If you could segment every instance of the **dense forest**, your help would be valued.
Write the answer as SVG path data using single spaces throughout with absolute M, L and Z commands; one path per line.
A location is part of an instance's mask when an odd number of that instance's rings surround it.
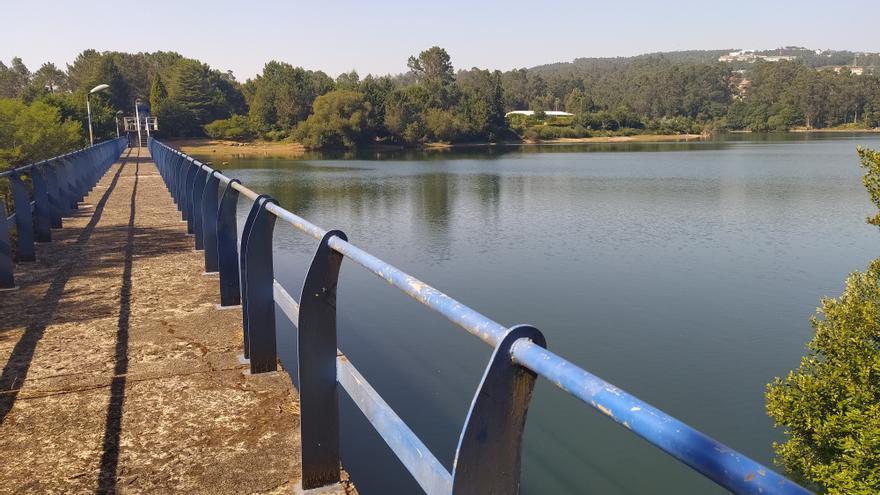
M 475 68 L 455 71 L 449 54 L 441 47 L 433 47 L 409 58 L 406 74 L 361 77 L 354 71 L 336 77 L 277 61 L 268 62 L 258 76 L 241 83 L 230 74 L 172 52 L 136 53 L 84 51 L 63 70 L 48 62 L 32 72 L 16 57 L 8 66 L 0 60 L 0 166 L 39 158 L 40 154 L 86 142 L 84 97 L 90 88 L 106 82 L 111 90 L 91 96 L 96 135 L 102 139 L 115 135 L 114 114 L 119 110 L 130 115 L 135 98 L 141 98 L 159 119 L 161 134 L 166 137 L 206 136 L 234 140 L 296 140 L 312 148 L 368 146 L 377 144 L 410 145 L 433 142 L 488 142 L 647 133 L 674 134 L 739 130 L 762 131 L 827 127 L 880 128 L 880 55 L 845 52 L 818 52 L 794 47 L 759 53 L 797 56 L 793 61 L 741 63 L 720 63 L 717 58 L 730 50 L 673 52 L 616 58 L 592 58 L 503 72 Z M 505 117 L 506 111 L 535 110 L 535 115 Z M 852 73 L 848 65 L 857 61 L 866 68 L 863 74 Z M 574 116 L 547 117 L 549 110 L 565 110 Z

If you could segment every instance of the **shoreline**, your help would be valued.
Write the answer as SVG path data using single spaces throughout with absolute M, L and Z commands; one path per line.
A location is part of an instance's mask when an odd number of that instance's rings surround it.
M 880 133 L 880 128 L 826 128 L 820 129 L 798 128 L 794 128 L 784 132 L 801 133 Z
M 572 144 L 595 143 L 616 143 L 639 142 L 684 142 L 705 140 L 711 137 L 710 135 L 694 134 L 637 134 L 629 136 L 615 136 L 572 138 L 562 138 L 532 142 L 524 142 L 521 144 L 533 144 L 537 145 L 550 144 Z
M 301 155 L 307 152 L 306 148 L 299 143 L 280 141 L 264 141 L 242 142 L 219 140 L 215 140 L 208 138 L 170 139 L 165 143 L 189 155 L 200 155 L 215 154 L 219 156 L 282 156 Z
M 368 148 L 363 148 L 362 151 L 380 151 L 421 150 L 426 151 L 508 146 L 524 146 L 598 144 L 681 142 L 694 142 L 712 139 L 712 135 L 702 134 L 637 134 L 628 136 L 604 136 L 577 138 L 563 138 L 535 141 L 508 141 L 493 143 L 486 142 L 452 143 L 433 142 L 412 147 L 397 145 L 378 144 Z M 211 138 L 190 138 L 166 141 L 169 145 L 191 155 L 211 155 L 220 157 L 245 156 L 268 156 L 275 157 L 300 156 L 310 152 L 319 153 L 326 150 L 309 150 L 300 143 L 285 141 L 259 141 L 243 142 L 209 139 Z M 880 133 L 880 128 L 870 129 L 843 129 L 839 128 L 819 129 L 796 128 L 784 132 L 801 134 L 808 133 Z M 722 134 L 763 134 L 755 131 L 729 131 Z
M 191 138 L 167 140 L 168 145 L 190 155 L 243 156 L 296 156 L 311 152 L 319 152 L 323 150 L 309 150 L 299 143 L 284 141 L 262 141 L 242 142 L 218 140 L 207 138 Z M 679 134 L 665 135 L 644 134 L 628 136 L 610 136 L 575 138 L 564 138 L 536 141 L 508 141 L 495 143 L 483 142 L 459 143 L 428 143 L 414 147 L 399 145 L 377 145 L 363 150 L 438 150 L 506 146 L 558 145 L 600 143 L 655 142 L 674 142 L 705 140 L 708 136 L 697 134 Z

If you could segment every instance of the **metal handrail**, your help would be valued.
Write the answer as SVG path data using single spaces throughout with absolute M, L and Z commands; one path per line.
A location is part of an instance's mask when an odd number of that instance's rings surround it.
M 0 289 L 15 289 L 14 268 L 16 262 L 36 262 L 35 242 L 51 242 L 51 228 L 62 228 L 62 219 L 72 213 L 125 148 L 125 138 L 117 138 L 55 157 L 19 167 L 0 173 L 0 178 L 8 179 L 14 207 L 13 213 L 7 217 L 5 201 L 0 201 L 0 217 L 6 218 L 6 222 L 0 221 Z M 16 259 L 13 259 L 10 231 L 14 228 L 16 232 Z M 30 180 L 26 182 L 22 176 L 27 176 Z
M 303 446 L 303 488 L 312 488 L 337 481 L 337 476 L 324 477 L 307 461 L 325 456 L 332 459 L 314 464 L 330 470 L 334 460 L 338 465 L 338 452 L 326 452 L 338 438 L 337 412 L 323 411 L 330 419 L 311 419 L 307 413 L 320 401 L 312 375 L 333 367 L 336 381 L 349 395 L 427 493 L 505 493 L 518 491 L 521 435 L 535 374 L 542 377 L 733 493 L 806 494 L 811 492 L 788 479 L 546 349 L 541 332 L 529 326 L 505 327 L 431 286 L 351 244 L 341 231 L 326 231 L 209 166 L 152 138 L 148 146 L 185 220 L 196 230 L 206 222 L 217 221 L 217 240 L 202 237 L 208 271 L 209 248 L 220 254 L 221 306 L 224 285 L 241 282 L 245 356 L 250 355 L 252 372 L 275 370 L 274 304 L 278 305 L 298 330 Z M 335 291 L 339 265 L 344 256 L 479 338 L 495 349 L 474 399 L 459 442 L 452 474 L 447 471 L 380 396 L 336 347 Z M 276 218 L 320 241 L 304 285 L 300 301 L 296 301 L 272 275 L 272 230 Z M 231 204 L 233 228 L 235 203 L 227 203 L 227 193 L 234 200 L 240 193 L 253 203 L 242 236 L 240 251 L 233 250 L 241 264 L 236 280 L 224 279 L 223 253 L 227 251 L 229 225 Z M 502 391 L 524 386 L 528 392 L 517 398 L 505 398 Z M 225 185 L 223 197 L 205 202 L 211 189 Z M 312 446 L 306 437 L 324 437 L 324 447 Z M 326 355 L 320 366 L 312 365 L 313 353 Z M 271 340 L 271 356 L 258 356 Z M 332 308 L 322 306 L 325 296 L 332 300 Z M 332 409 L 336 403 L 324 402 L 324 407 Z M 475 459 L 482 459 L 483 466 L 478 468 Z

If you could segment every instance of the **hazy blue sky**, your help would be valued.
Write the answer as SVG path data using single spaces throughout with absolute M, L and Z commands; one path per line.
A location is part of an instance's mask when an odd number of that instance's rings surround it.
M 84 49 L 136 51 L 172 50 L 204 61 L 221 70 L 231 69 L 241 81 L 258 73 L 266 61 L 275 59 L 335 74 L 355 68 L 360 74 L 405 72 L 407 56 L 435 44 L 448 49 L 457 68 L 478 67 L 508 69 L 589 56 L 631 55 L 656 51 L 726 48 L 772 48 L 787 45 L 880 52 L 880 0 L 852 1 L 789 1 L 663 2 L 558 0 L 554 2 L 438 1 L 429 2 L 379 1 L 186 1 L 150 0 L 136 3 L 2 0 L 0 11 L 0 59 L 7 63 L 18 54 L 33 71 L 44 61 L 52 61 L 62 67 Z

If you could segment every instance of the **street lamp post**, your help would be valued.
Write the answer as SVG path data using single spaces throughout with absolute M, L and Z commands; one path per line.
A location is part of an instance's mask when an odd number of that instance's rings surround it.
M 90 145 L 94 145 L 94 141 L 93 134 L 91 114 L 90 107 L 90 102 L 89 97 L 91 94 L 105 90 L 109 88 L 109 84 L 102 84 L 97 86 L 90 90 L 86 97 L 87 105 L 88 124 L 89 130 Z
M 116 112 L 115 117 L 116 132 L 117 138 L 120 137 L 119 118 L 124 113 L 120 110 Z

